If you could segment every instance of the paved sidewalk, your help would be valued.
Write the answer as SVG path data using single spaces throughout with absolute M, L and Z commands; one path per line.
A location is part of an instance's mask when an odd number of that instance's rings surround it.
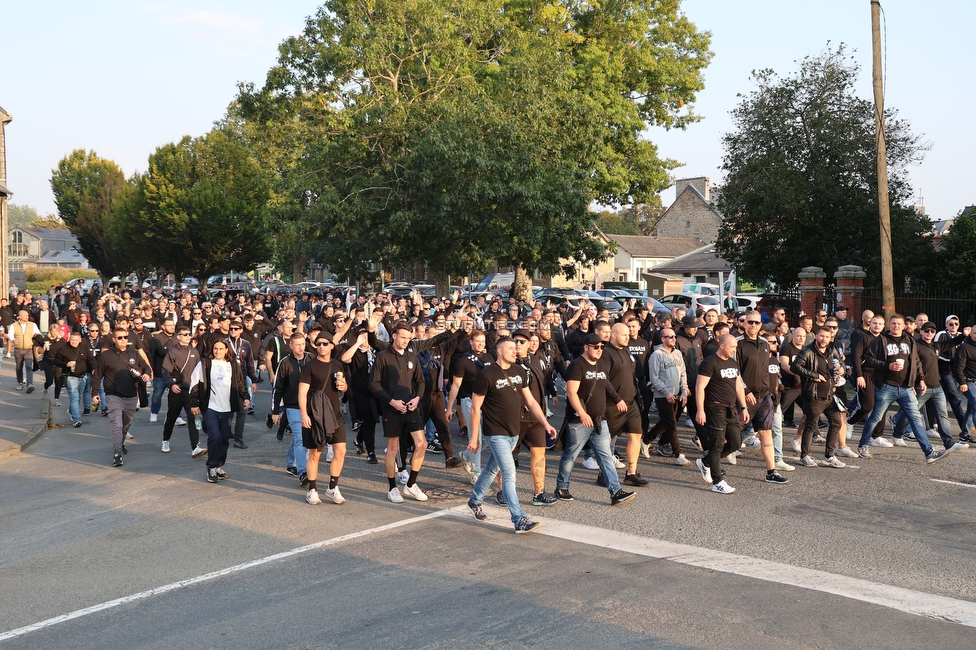
M 0 460 L 16 455 L 40 438 L 47 429 L 48 403 L 42 396 L 44 379 L 43 372 L 34 374 L 35 392 L 29 395 L 22 391 L 16 391 L 15 373 L 13 359 L 3 358 L 0 368 Z

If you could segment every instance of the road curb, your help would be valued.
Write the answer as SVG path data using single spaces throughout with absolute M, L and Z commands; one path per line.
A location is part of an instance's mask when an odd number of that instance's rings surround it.
M 37 424 L 30 426 L 25 432 L 19 433 L 22 437 L 5 449 L 0 449 L 0 460 L 10 458 L 18 455 L 41 437 L 44 432 L 48 430 L 48 423 L 50 420 L 51 410 L 51 406 L 48 400 L 41 400 L 39 416 L 40 419 Z

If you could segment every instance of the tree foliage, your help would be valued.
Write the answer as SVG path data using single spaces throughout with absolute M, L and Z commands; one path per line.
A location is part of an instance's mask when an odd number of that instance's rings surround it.
M 655 196 L 650 203 L 629 206 L 617 212 L 606 210 L 598 214 L 597 224 L 601 231 L 607 234 L 646 236 L 657 236 L 657 223 L 665 212 L 659 196 Z
M 145 249 L 159 268 L 181 277 L 188 274 L 201 278 L 217 273 L 250 268 L 270 257 L 270 237 L 265 228 L 264 215 L 269 197 L 269 185 L 266 175 L 239 134 L 225 127 L 198 138 L 183 137 L 182 141 L 161 146 L 150 156 L 148 172 L 137 180 L 129 198 L 130 232 L 138 232 L 146 242 Z
M 76 150 L 59 162 L 57 168 L 52 171 L 51 185 L 60 218 L 78 240 L 78 248 L 92 267 L 98 270 L 104 283 L 114 275 L 124 276 L 132 269 L 126 265 L 126 259 L 120 252 L 126 244 L 115 237 L 114 214 L 115 204 L 126 186 L 126 180 L 123 172 L 114 162 L 100 157 L 93 151 Z
M 842 46 L 802 60 L 796 73 L 784 78 L 769 69 L 752 73 L 756 89 L 744 96 L 732 114 L 736 129 L 723 137 L 725 182 L 718 206 L 725 217 L 716 243 L 717 253 L 735 266 L 740 276 L 754 282 L 771 281 L 782 286 L 795 285 L 802 266 L 821 266 L 829 273 L 843 264 L 857 264 L 866 268 L 868 285 L 880 277 L 880 235 L 877 196 L 876 147 L 873 103 L 855 95 L 855 84 L 860 69 Z M 885 111 L 894 269 L 896 277 L 916 276 L 931 256 L 931 241 L 923 237 L 932 226 L 913 209 L 907 167 L 920 162 L 925 148 L 894 110 Z
M 385 266 L 425 262 L 437 273 L 458 275 L 496 263 L 556 273 L 561 260 L 597 260 L 607 253 L 591 233 L 596 219 L 587 206 L 596 199 L 607 205 L 647 201 L 670 183 L 668 172 L 678 163 L 660 157 L 654 145 L 640 137 L 647 125 L 682 127 L 697 119 L 689 106 L 702 86 L 701 71 L 710 60 L 709 38 L 679 13 L 679 0 L 613 0 L 601 3 L 572 0 L 328 0 L 299 35 L 285 41 L 262 89 L 243 86 L 235 109 L 276 178 L 274 218 L 283 248 L 296 260 L 317 240 L 324 241 L 330 267 L 360 277 L 369 263 L 382 260 Z
M 942 240 L 942 250 L 938 256 L 940 271 L 940 281 L 948 288 L 972 291 L 976 277 L 976 207 L 971 206 L 962 211 L 955 217 L 949 230 Z

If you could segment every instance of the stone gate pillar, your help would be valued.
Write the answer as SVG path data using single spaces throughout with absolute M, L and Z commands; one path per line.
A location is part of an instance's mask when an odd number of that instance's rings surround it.
M 866 275 L 862 267 L 855 265 L 846 265 L 838 268 L 834 275 L 836 283 L 836 304 L 841 304 L 848 307 L 848 318 L 857 326 L 860 322 L 860 315 L 863 309 L 863 282 Z
M 803 267 L 798 275 L 800 282 L 799 292 L 800 292 L 801 309 L 804 314 L 814 316 L 817 310 L 821 308 L 823 302 L 824 286 L 824 280 L 826 275 L 821 267 Z

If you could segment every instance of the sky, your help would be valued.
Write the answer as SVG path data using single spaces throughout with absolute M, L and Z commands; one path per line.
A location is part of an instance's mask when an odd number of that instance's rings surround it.
M 56 212 L 48 180 L 59 160 L 75 149 L 89 149 L 118 163 L 127 174 L 145 170 L 147 158 L 156 148 L 186 135 L 201 136 L 222 118 L 241 81 L 260 85 L 277 57 L 277 46 L 286 36 L 298 34 L 318 4 L 306 1 L 201 0 L 140 3 L 136 0 L 45 1 L 4 0 L 2 11 L 4 32 L 0 44 L 5 65 L 0 76 L 0 104 L 14 119 L 6 128 L 8 180 L 13 203 L 32 206 L 43 214 Z M 704 176 L 721 185 L 721 136 L 732 128 L 729 113 L 753 87 L 750 72 L 770 67 L 783 77 L 796 70 L 799 59 L 845 42 L 861 65 L 858 95 L 871 99 L 871 33 L 870 0 L 821 0 L 805 3 L 764 0 L 682 0 L 682 10 L 700 29 L 712 32 L 713 61 L 705 71 L 705 86 L 693 108 L 705 119 L 682 130 L 650 129 L 646 134 L 663 156 L 681 161 L 674 178 Z M 911 169 L 910 177 L 931 219 L 950 218 L 976 201 L 970 153 L 976 149 L 976 131 L 970 127 L 971 106 L 976 106 L 969 27 L 976 16 L 976 5 L 958 0 L 945 0 L 925 6 L 910 0 L 883 0 L 885 38 L 886 106 L 895 108 L 931 146 L 922 165 Z M 673 188 L 661 194 L 666 206 L 674 199 Z

